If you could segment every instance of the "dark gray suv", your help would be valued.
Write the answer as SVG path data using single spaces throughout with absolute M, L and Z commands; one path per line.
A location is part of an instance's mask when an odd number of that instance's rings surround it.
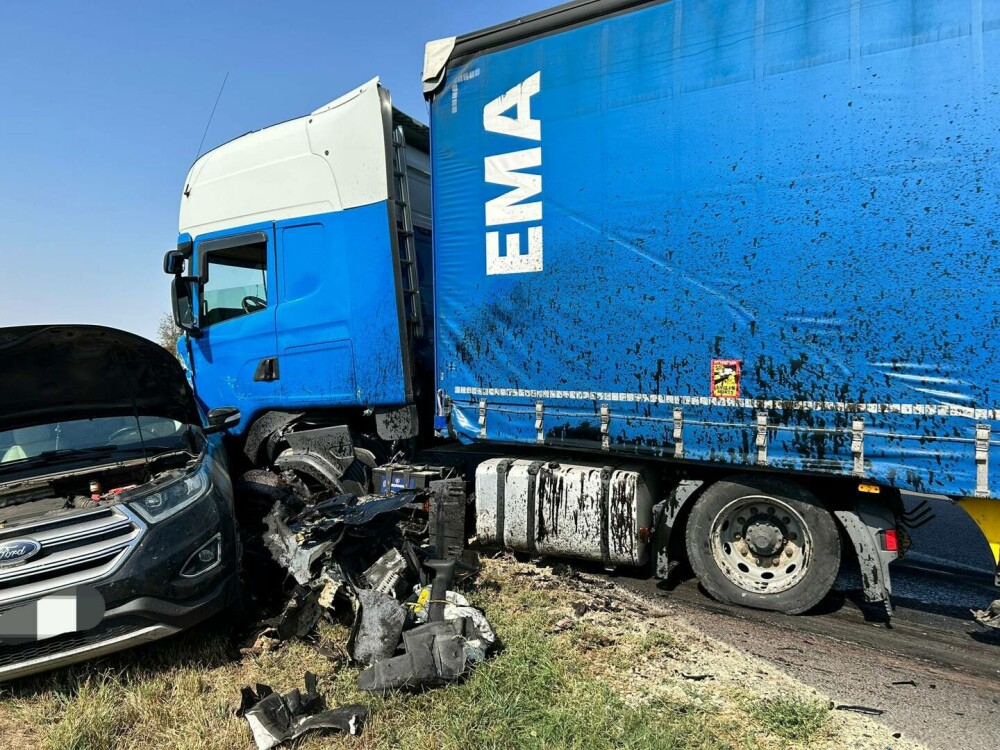
M 131 647 L 176 633 L 237 603 L 240 543 L 233 511 L 232 489 L 219 432 L 240 420 L 236 409 L 217 409 L 203 417 L 179 362 L 160 346 L 132 334 L 102 327 L 57 325 L 0 329 L 0 680 L 11 679 Z

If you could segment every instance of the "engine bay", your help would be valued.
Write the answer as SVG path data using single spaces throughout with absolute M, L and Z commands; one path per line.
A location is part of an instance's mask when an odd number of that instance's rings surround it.
M 186 451 L 175 451 L 150 458 L 148 462 L 142 459 L 132 460 L 111 465 L 89 467 L 50 474 L 0 486 L 0 529 L 30 519 L 117 503 L 128 499 L 147 485 L 157 483 L 191 464 L 197 457 Z

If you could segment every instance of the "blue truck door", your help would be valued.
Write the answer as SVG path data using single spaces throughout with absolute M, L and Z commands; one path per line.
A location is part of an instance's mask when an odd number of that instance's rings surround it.
M 279 221 L 275 229 L 280 270 L 281 302 L 276 311 L 277 343 L 282 374 L 281 401 L 290 406 L 318 406 L 353 405 L 357 400 L 351 321 L 351 269 L 345 254 L 352 249 L 339 242 L 339 236 L 329 224 L 330 215 Z
M 272 224 L 241 229 L 225 236 L 215 234 L 199 238 L 195 243 L 194 256 L 200 279 L 198 299 L 200 335 L 192 338 L 192 361 L 199 400 L 209 408 L 222 405 L 239 407 L 243 415 L 242 430 L 259 409 L 274 402 L 279 391 L 280 373 L 277 357 L 275 322 L 275 310 L 277 305 L 274 230 Z

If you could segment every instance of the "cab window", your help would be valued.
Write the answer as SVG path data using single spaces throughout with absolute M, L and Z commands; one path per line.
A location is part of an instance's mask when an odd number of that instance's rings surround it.
M 266 267 L 266 242 L 245 245 L 210 251 L 206 258 L 207 278 L 202 285 L 200 325 L 205 327 L 264 310 L 267 306 Z

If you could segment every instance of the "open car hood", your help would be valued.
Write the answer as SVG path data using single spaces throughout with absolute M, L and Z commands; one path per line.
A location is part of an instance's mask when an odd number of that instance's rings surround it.
M 135 414 L 168 418 L 187 424 L 201 424 L 198 410 L 181 365 L 173 355 L 157 344 L 133 334 L 105 327 L 81 325 L 53 325 L 0 328 L 0 431 L 60 421 Z

